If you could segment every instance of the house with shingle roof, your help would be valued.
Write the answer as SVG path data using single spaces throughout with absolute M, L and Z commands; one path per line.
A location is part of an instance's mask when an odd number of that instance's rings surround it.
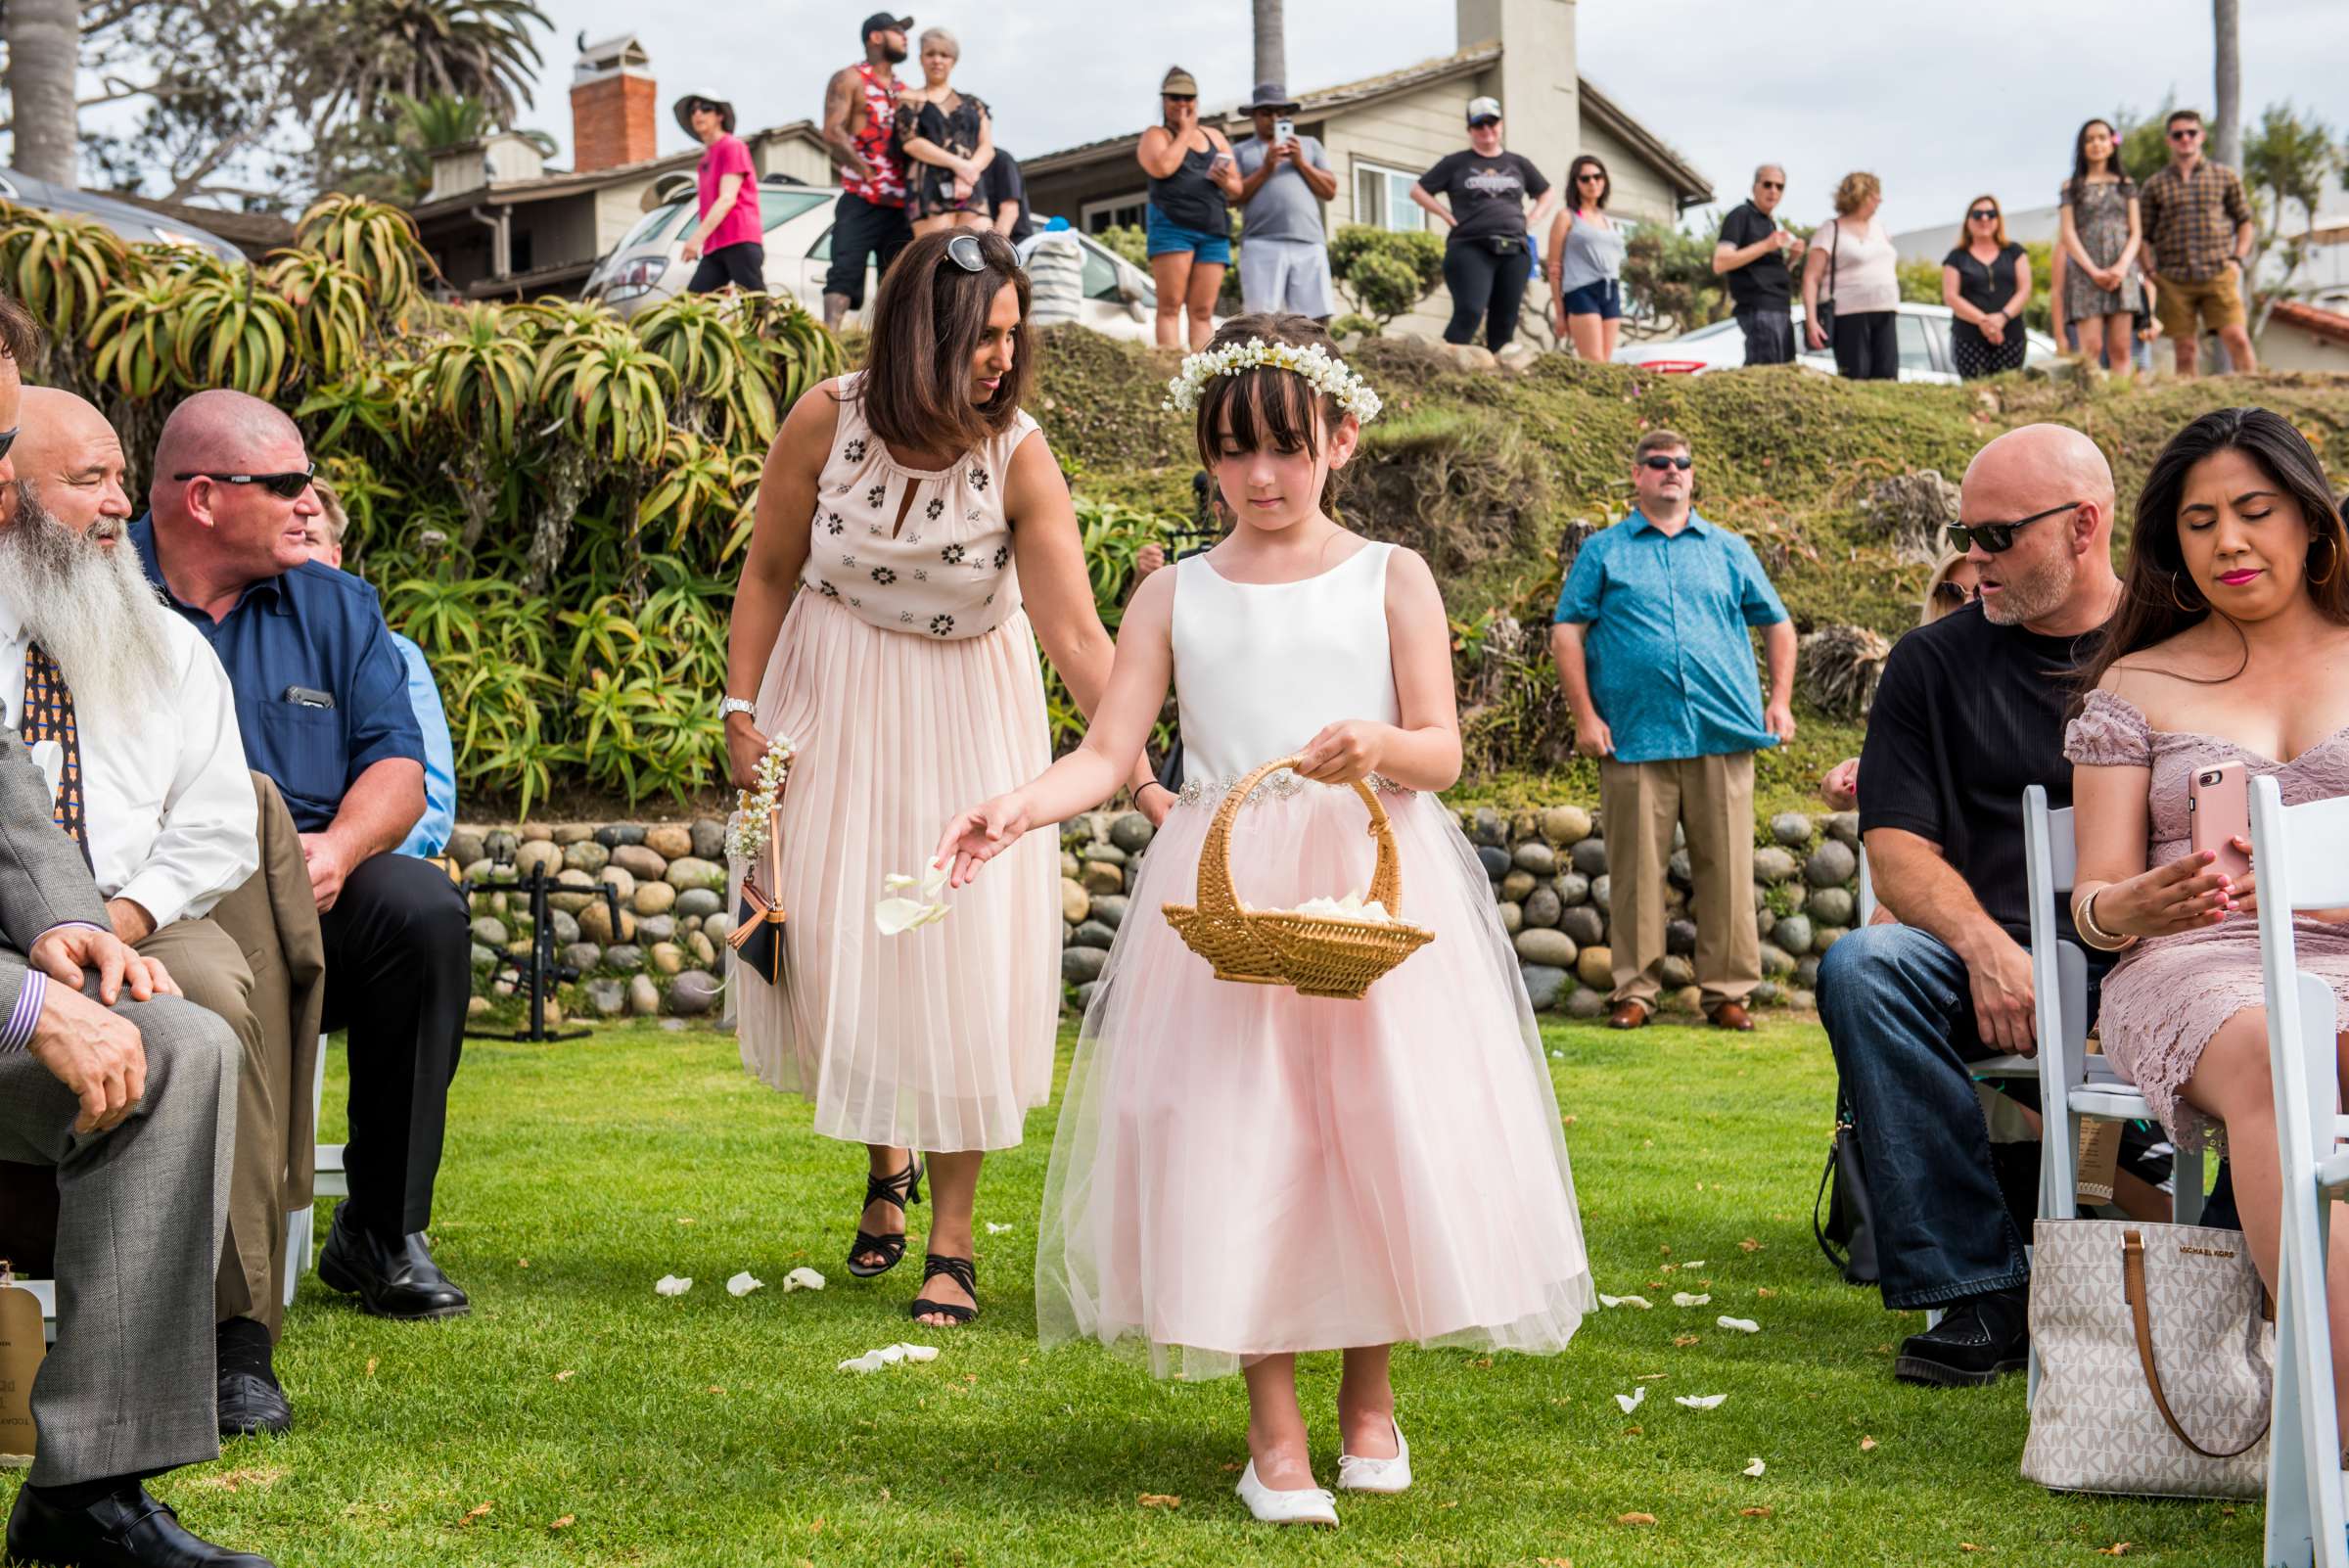
M 1447 154 L 1466 147 L 1465 107 L 1471 98 L 1490 94 L 1502 102 L 1508 145 L 1557 185 L 1574 158 L 1588 151 L 1604 161 L 1613 184 L 1610 213 L 1631 223 L 1676 225 L 1682 209 L 1714 200 L 1711 183 L 1664 140 L 1577 71 L 1573 0 L 1456 0 L 1459 47 L 1454 53 L 1354 82 L 1298 93 L 1297 130 L 1320 140 L 1338 176 L 1338 191 L 1323 212 L 1328 232 L 1352 223 L 1416 231 L 1430 221 L 1407 195 L 1417 177 Z M 1086 232 L 1143 224 L 1147 181 L 1135 159 L 1142 126 L 1129 132 L 1022 161 L 1022 170 L 1035 212 L 1064 217 Z M 1396 330 L 1428 338 L 1439 334 L 1451 310 L 1442 288 L 1415 314 L 1396 323 Z M 1248 119 L 1231 107 L 1218 115 L 1204 106 L 1220 97 L 1232 107 L 1247 100 L 1245 94 L 1206 94 L 1202 115 L 1235 140 L 1250 134 Z M 1546 303 L 1546 291 L 1536 285 L 1528 303 Z

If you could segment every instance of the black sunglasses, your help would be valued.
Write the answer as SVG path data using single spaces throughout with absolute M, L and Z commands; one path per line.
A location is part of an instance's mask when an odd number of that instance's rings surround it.
M 976 237 L 968 234 L 959 234 L 950 239 L 945 249 L 945 256 L 965 271 L 976 274 L 987 270 L 983 247 Z
M 1962 605 L 1974 601 L 1978 590 L 1968 588 L 1954 581 L 1945 580 L 1935 586 L 1935 596 L 1942 601 L 1954 605 Z
M 1640 460 L 1645 468 L 1659 472 L 1671 469 L 1685 471 L 1691 468 L 1693 460 L 1690 456 L 1682 455 L 1675 457 L 1658 454 L 1652 454 Z
M 0 432 L 0 460 L 5 460 L 17 440 L 21 427 Z
M 1785 182 L 1779 181 L 1756 181 L 1757 188 L 1765 190 L 1782 190 Z
M 1995 209 L 1974 209 L 1968 213 L 1969 219 L 1976 221 L 1991 221 L 1998 218 L 1999 214 Z
M 1969 525 L 1959 524 L 1947 526 L 1947 535 L 1954 548 L 1961 550 L 1977 547 L 1990 554 L 2000 554 L 2011 548 L 2017 530 L 2037 521 L 2075 510 L 2085 503 L 2071 501 L 2012 522 Z
M 186 482 L 205 477 L 217 483 L 238 485 L 258 485 L 279 498 L 290 500 L 297 499 L 313 484 L 316 466 L 313 462 L 300 471 L 260 474 L 231 474 L 201 471 L 177 473 L 172 478 L 178 482 Z
M 1608 177 L 1602 172 L 1593 170 L 1585 172 L 1577 176 L 1578 182 L 1598 181 L 1603 181 Z
M 2168 139 L 2175 141 L 2189 140 L 2200 137 L 2203 133 L 2202 128 L 2188 126 L 2168 131 Z

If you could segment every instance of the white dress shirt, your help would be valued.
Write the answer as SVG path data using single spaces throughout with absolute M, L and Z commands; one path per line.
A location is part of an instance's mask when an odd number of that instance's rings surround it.
M 225 670 L 203 637 L 176 614 L 161 617 L 175 671 L 169 700 L 128 719 L 76 702 L 76 729 L 83 773 L 84 809 L 93 869 L 102 896 L 131 899 L 147 911 L 160 929 L 181 919 L 201 918 L 258 868 L 257 807 Z M 22 730 L 24 664 L 30 637 L 12 607 L 0 601 L 0 710 L 10 726 Z

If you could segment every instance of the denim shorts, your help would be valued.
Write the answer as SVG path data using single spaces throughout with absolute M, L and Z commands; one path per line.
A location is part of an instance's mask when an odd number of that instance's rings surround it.
M 1605 319 L 1618 319 L 1622 316 L 1620 279 L 1601 279 L 1567 292 L 1563 296 L 1564 310 L 1569 315 L 1597 315 Z
M 1187 252 L 1193 253 L 1194 263 L 1228 264 L 1232 258 L 1228 235 L 1184 227 L 1167 220 L 1153 205 L 1147 208 L 1146 254 L 1150 256 Z

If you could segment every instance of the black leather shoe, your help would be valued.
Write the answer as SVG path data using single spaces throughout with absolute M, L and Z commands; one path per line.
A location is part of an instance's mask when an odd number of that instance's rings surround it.
M 52 1568 L 275 1568 L 270 1560 L 257 1554 L 228 1550 L 201 1540 L 181 1527 L 173 1510 L 133 1484 L 82 1509 L 69 1511 L 53 1507 L 30 1486 L 20 1488 L 5 1532 L 8 1551 L 18 1563 Z
M 2027 1295 L 2018 1288 L 1952 1302 L 1939 1325 L 1905 1340 L 1894 1365 L 1895 1376 L 1904 1381 L 1938 1386 L 1979 1386 L 2025 1367 L 2028 1356 Z
M 252 1370 L 222 1370 L 218 1376 L 216 1403 L 219 1434 L 224 1438 L 286 1434 L 292 1427 L 291 1409 L 281 1386 L 268 1377 Z
M 433 1262 L 423 1232 L 410 1233 L 392 1245 L 347 1219 L 351 1211 L 346 1203 L 339 1208 L 318 1261 L 319 1278 L 333 1289 L 358 1295 L 361 1309 L 372 1314 L 399 1321 L 461 1316 L 470 1311 L 469 1299 Z

